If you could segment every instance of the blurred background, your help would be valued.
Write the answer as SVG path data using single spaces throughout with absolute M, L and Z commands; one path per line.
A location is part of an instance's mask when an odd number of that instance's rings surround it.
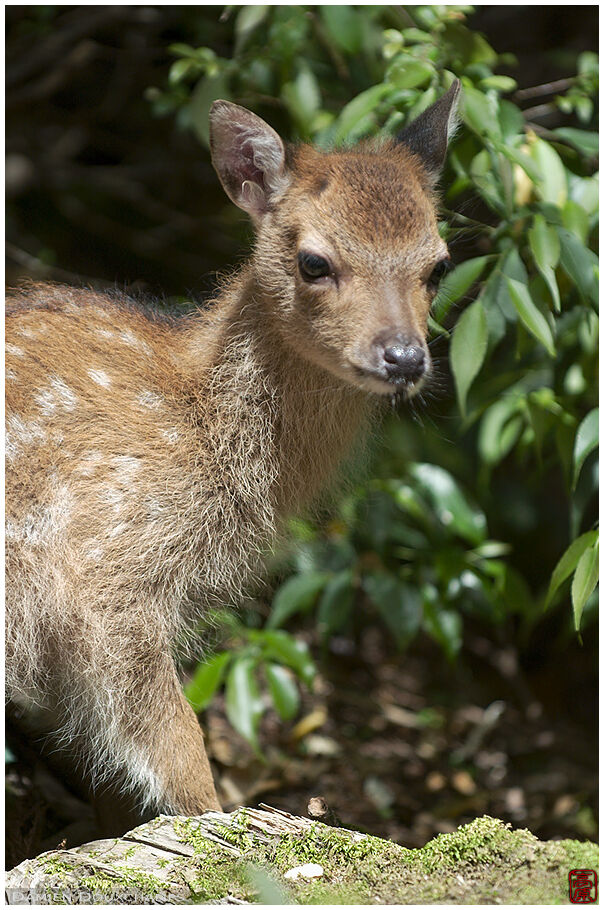
M 10 285 L 26 277 L 121 289 L 174 305 L 208 305 L 222 272 L 242 261 L 252 242 L 250 225 L 225 196 L 211 166 L 207 145 L 207 113 L 214 98 L 226 97 L 259 113 L 287 139 L 328 147 L 399 129 L 440 95 L 457 75 L 465 84 L 463 121 L 443 176 L 442 230 L 457 265 L 436 299 L 431 326 L 436 377 L 422 401 L 387 417 L 372 446 L 369 468 L 314 516 L 292 519 L 289 544 L 270 556 L 267 588 L 237 617 L 223 617 L 208 662 L 187 668 L 187 693 L 206 725 L 215 775 L 225 807 L 264 801 L 302 815 L 310 796 L 322 795 L 348 825 L 413 846 L 486 812 L 545 837 L 597 837 L 597 279 L 597 6 L 120 6 L 9 6 L 6 10 L 6 118 L 7 278 Z M 17 741 L 8 756 L 9 865 L 55 844 L 90 811 L 55 779 L 37 756 Z

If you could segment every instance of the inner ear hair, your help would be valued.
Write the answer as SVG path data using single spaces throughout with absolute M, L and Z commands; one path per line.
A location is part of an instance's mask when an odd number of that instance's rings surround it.
M 233 202 L 254 217 L 259 217 L 271 208 L 273 198 L 285 190 L 288 182 L 286 174 L 284 145 L 278 134 L 258 116 L 244 108 L 230 102 L 220 100 L 213 103 L 210 113 L 210 144 L 213 164 L 225 190 Z

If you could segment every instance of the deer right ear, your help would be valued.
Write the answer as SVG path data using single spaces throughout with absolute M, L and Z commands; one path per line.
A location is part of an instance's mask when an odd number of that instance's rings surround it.
M 234 203 L 255 218 L 260 217 L 272 208 L 275 198 L 287 188 L 288 182 L 285 166 L 285 150 L 282 140 L 274 130 L 259 117 L 241 106 L 222 100 L 213 102 L 210 112 L 210 145 L 213 165 L 227 194 Z
M 448 142 L 456 126 L 456 112 L 461 90 L 461 83 L 457 78 L 446 93 L 400 132 L 396 137 L 397 141 L 404 144 L 421 159 L 431 182 L 436 182 L 445 160 Z

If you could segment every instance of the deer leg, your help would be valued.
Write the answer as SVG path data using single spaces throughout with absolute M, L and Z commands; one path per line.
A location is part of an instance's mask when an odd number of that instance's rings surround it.
M 93 796 L 96 813 L 105 835 L 118 835 L 161 812 L 171 814 L 198 815 L 208 810 L 220 810 L 201 729 L 193 711 L 182 694 L 176 681 L 170 700 L 163 697 L 145 743 L 139 742 L 136 749 L 130 751 L 130 762 L 108 785 L 97 790 Z
M 211 809 L 220 809 L 205 748 L 202 731 L 195 715 L 182 693 L 175 666 L 168 647 L 154 639 L 150 622 L 143 630 L 140 624 L 116 635 L 96 636 L 97 647 L 86 652 L 82 638 L 77 649 L 70 650 L 75 662 L 63 661 L 67 677 L 63 679 L 63 723 L 59 735 L 60 745 L 78 755 L 92 787 L 101 817 L 112 821 L 109 827 L 125 829 L 157 813 L 197 815 Z M 84 665 L 78 668 L 75 650 Z

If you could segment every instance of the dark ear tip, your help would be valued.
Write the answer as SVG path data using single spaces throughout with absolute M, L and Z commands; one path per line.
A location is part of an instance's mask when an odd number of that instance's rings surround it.
M 460 79 L 456 78 L 451 85 L 447 93 L 447 94 L 451 96 L 454 102 L 458 97 L 461 92 L 462 86 Z

